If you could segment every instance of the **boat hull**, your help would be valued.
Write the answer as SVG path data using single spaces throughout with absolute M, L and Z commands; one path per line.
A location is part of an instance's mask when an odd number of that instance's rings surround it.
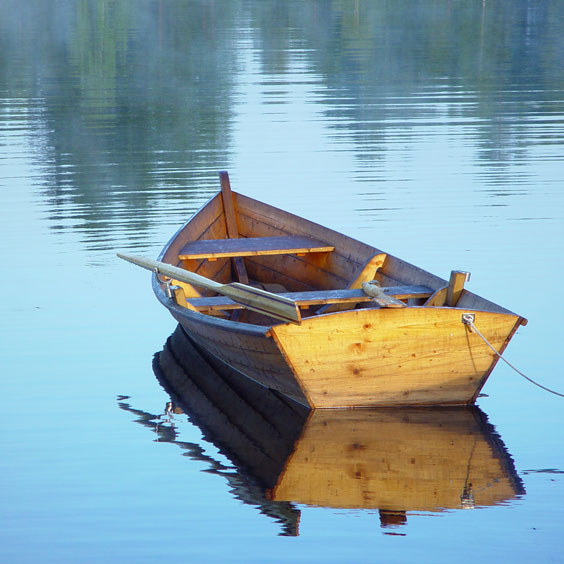
M 498 359 L 480 337 L 463 324 L 461 310 L 454 308 L 418 308 L 354 310 L 304 319 L 300 325 L 282 324 L 254 331 L 244 324 L 210 318 L 172 306 L 172 313 L 195 343 L 226 364 L 259 383 L 312 408 L 443 405 L 472 405 Z M 503 351 L 520 322 L 519 316 L 479 311 L 474 312 L 476 325 L 496 350 Z

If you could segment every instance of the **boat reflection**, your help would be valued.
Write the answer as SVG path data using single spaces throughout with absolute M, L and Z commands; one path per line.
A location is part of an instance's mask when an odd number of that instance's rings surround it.
M 227 472 L 234 495 L 282 523 L 284 535 L 298 535 L 299 511 L 294 504 L 338 508 L 379 510 L 381 526 L 386 529 L 399 527 L 407 522 L 407 512 L 464 509 L 502 504 L 525 493 L 506 448 L 483 412 L 475 407 L 336 410 L 310 410 L 249 380 L 194 346 L 179 326 L 154 360 L 155 375 L 172 399 L 165 414 L 158 417 L 133 409 L 122 401 L 121 407 L 140 415 L 139 422 L 152 427 L 159 433 L 159 440 L 174 442 L 189 451 L 190 456 L 209 461 L 213 469 L 224 472 L 220 464 L 205 455 L 200 446 L 178 441 L 169 415 L 180 408 L 236 467 L 236 472 Z

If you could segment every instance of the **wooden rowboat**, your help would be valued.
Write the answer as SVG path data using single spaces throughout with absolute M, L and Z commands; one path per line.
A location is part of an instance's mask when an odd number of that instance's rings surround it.
M 250 378 L 301 403 L 314 408 L 473 404 L 499 358 L 474 330 L 474 326 L 498 352 L 502 352 L 525 319 L 464 289 L 467 273 L 453 270 L 449 282 L 370 245 L 230 190 L 227 173 L 220 173 L 222 190 L 208 201 L 174 236 L 161 252 L 159 260 L 142 265 L 154 270 L 153 291 L 197 345 Z

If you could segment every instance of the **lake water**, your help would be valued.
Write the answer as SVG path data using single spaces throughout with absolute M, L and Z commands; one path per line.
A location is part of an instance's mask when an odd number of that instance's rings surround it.
M 500 362 L 478 399 L 479 410 L 447 446 L 470 434 L 477 445 L 497 445 L 486 462 L 483 490 L 499 487 L 505 492 L 484 502 L 461 491 L 455 504 L 437 497 L 455 478 L 399 476 L 397 482 L 438 498 L 437 507 L 394 499 L 398 510 L 331 505 L 320 497 L 277 502 L 192 415 L 164 412 L 170 398 L 158 382 L 151 364 L 176 325 L 154 298 L 148 274 L 116 259 L 116 250 L 155 257 L 174 231 L 218 189 L 217 170 L 229 170 L 233 189 L 339 230 L 447 278 L 451 268 L 472 271 L 468 289 L 528 318 L 507 349 L 507 358 L 528 376 L 562 393 L 564 194 L 564 3 L 559 0 L 440 1 L 285 1 L 265 0 L 137 1 L 3 0 L 0 4 L 0 206 L 2 258 L 0 339 L 2 420 L 0 562 L 245 562 L 500 562 L 561 562 L 564 558 L 564 400 L 533 386 Z M 379 479 L 385 484 L 397 459 L 393 442 Z M 469 467 L 463 447 L 446 465 Z M 440 418 L 426 427 L 433 436 L 446 432 Z M 424 449 L 423 434 L 406 440 L 409 448 Z M 324 490 L 321 476 L 311 483 Z M 378 495 L 392 495 L 384 484 Z

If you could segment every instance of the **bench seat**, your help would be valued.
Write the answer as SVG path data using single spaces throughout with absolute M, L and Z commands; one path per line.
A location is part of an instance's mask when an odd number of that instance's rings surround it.
M 362 289 L 346 289 L 344 290 L 336 290 L 281 293 L 277 295 L 293 300 L 300 306 L 320 305 L 338 303 L 358 303 L 371 301 L 372 297 L 365 294 Z M 241 309 L 243 306 L 224 296 L 213 296 L 215 297 L 197 298 L 189 298 L 187 301 L 200 312 L 210 312 L 222 310 Z M 384 293 L 398 299 L 421 298 L 427 298 L 432 295 L 433 291 L 429 288 L 424 286 L 397 286 L 393 287 L 382 287 Z
M 241 257 L 263 255 L 300 254 L 319 252 L 329 252 L 335 250 L 333 246 L 308 236 L 278 236 L 274 237 L 240 238 L 200 240 L 187 243 L 180 251 L 178 255 L 180 260 L 199 259 L 211 259 Z

